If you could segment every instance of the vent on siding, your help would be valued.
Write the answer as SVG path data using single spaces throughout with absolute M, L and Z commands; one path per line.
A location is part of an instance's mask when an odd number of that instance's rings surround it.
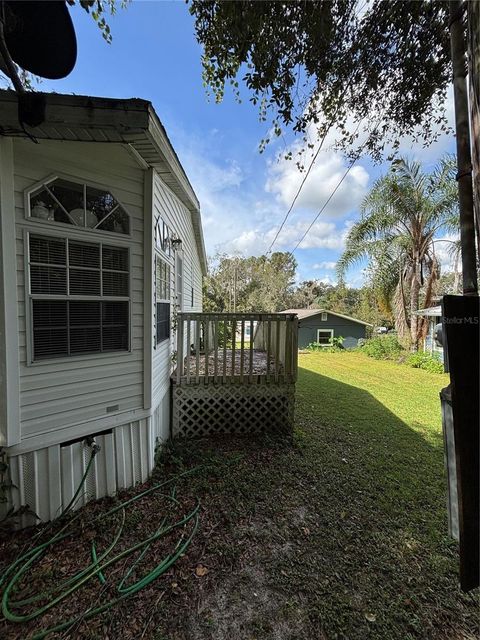
M 97 485 L 96 480 L 97 470 L 96 461 L 95 459 L 86 478 L 85 485 L 86 500 L 96 499 L 97 495 L 96 486 Z M 91 454 L 91 448 L 85 444 L 83 448 L 83 460 L 84 472 L 90 460 Z
M 24 504 L 29 506 L 32 510 L 36 509 L 35 473 L 34 452 L 32 452 L 21 455 L 22 465 L 23 485 L 24 495 Z

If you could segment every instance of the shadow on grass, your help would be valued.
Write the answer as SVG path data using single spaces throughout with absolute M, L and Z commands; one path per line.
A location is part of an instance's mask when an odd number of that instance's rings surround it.
M 204 475 L 192 482 L 191 490 L 199 492 L 210 533 L 198 541 L 203 554 L 198 557 L 215 575 L 200 595 L 200 610 L 208 613 L 207 617 L 188 615 L 182 624 L 192 638 L 296 638 L 455 639 L 474 637 L 477 623 L 476 608 L 458 588 L 456 544 L 447 537 L 446 500 L 441 437 L 423 437 L 425 415 L 407 424 L 365 390 L 301 368 L 297 390 L 296 427 L 292 445 L 266 437 L 233 438 L 229 436 L 188 443 L 183 451 L 177 451 L 177 464 L 211 463 Z

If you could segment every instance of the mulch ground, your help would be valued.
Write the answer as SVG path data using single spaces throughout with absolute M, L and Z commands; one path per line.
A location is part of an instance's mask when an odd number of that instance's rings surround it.
M 296 429 L 292 442 L 280 442 L 267 436 L 247 439 L 223 438 L 173 443 L 161 456 L 152 483 L 197 466 L 197 472 L 177 482 L 176 505 L 159 493 L 143 499 L 126 512 L 124 531 L 116 549 L 122 551 L 155 531 L 164 515 L 172 522 L 191 510 L 200 499 L 200 527 L 185 555 L 158 580 L 103 614 L 79 622 L 65 632 L 48 636 L 52 638 L 146 640 L 327 639 L 400 639 L 471 640 L 478 637 L 478 595 L 462 594 L 457 583 L 458 545 L 446 535 L 445 494 L 441 440 L 420 438 L 425 419 L 418 410 L 411 425 L 364 391 L 318 373 L 308 355 L 300 377 Z M 143 491 L 151 482 L 118 496 L 83 507 L 75 524 L 76 537 L 60 542 L 54 553 L 46 554 L 19 585 L 15 600 L 46 591 L 90 563 L 91 540 L 95 538 L 99 554 L 111 541 L 119 527 L 119 513 L 96 525 L 93 519 L 119 501 Z M 26 640 L 40 631 L 116 597 L 116 585 L 128 569 L 129 561 L 119 562 L 105 572 L 106 584 L 96 579 L 37 619 L 21 624 L 0 622 L 0 638 Z M 4 567 L 31 543 L 36 528 L 13 533 L 3 532 L 0 544 L 0 561 Z M 152 546 L 131 577 L 139 579 L 175 547 L 179 530 Z M 384 385 L 385 376 L 395 364 L 381 363 L 380 369 L 371 371 L 372 384 Z M 333 371 L 336 354 L 322 354 L 323 366 Z M 341 367 L 354 371 L 356 361 L 344 359 Z M 326 396 L 335 400 L 336 414 L 326 407 Z M 410 404 L 415 402 L 414 383 L 408 390 Z M 395 396 L 404 392 L 396 377 Z M 355 401 L 362 410 L 348 414 Z M 425 372 L 410 370 L 415 377 Z M 31 605 L 18 610 L 31 611 Z

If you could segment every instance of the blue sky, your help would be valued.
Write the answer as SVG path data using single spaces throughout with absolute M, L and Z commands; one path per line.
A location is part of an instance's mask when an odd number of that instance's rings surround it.
M 221 105 L 208 99 L 201 77 L 201 49 L 194 37 L 193 21 L 184 2 L 148 2 L 137 0 L 108 20 L 114 37 L 111 45 L 106 44 L 91 17 L 77 6 L 70 11 L 76 26 L 78 45 L 78 63 L 68 78 L 60 81 L 43 81 L 40 90 L 124 98 L 138 97 L 150 100 L 162 121 L 200 200 L 207 251 L 211 256 L 217 251 L 247 255 L 265 253 L 303 177 L 294 163 L 277 159 L 278 152 L 298 148 L 299 144 L 291 135 L 271 146 L 261 155 L 257 145 L 267 132 L 268 124 L 259 122 L 257 109 L 246 100 L 239 104 L 228 89 Z M 360 202 L 375 178 L 387 169 L 387 165 L 373 166 L 366 158 L 358 162 L 295 254 L 299 265 L 298 280 L 314 278 L 332 282 L 335 278 L 335 263 L 341 253 L 345 234 L 358 216 Z M 340 155 L 327 149 L 322 151 L 286 226 L 279 237 L 275 249 L 284 251 L 293 249 L 349 165 Z M 407 139 L 401 149 L 410 157 L 416 157 L 430 167 L 446 151 L 453 151 L 453 139 L 443 135 L 437 144 L 427 150 L 415 149 Z M 355 287 L 362 283 L 361 265 L 349 272 L 347 282 Z

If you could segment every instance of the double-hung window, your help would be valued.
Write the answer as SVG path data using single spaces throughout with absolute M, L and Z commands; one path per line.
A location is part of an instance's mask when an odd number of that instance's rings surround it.
M 170 338 L 170 282 L 171 274 L 170 265 L 158 255 L 156 255 L 155 276 L 156 281 L 155 284 L 155 313 L 156 345 Z
M 129 249 L 100 242 L 87 242 L 66 238 L 39 235 L 31 233 L 29 237 L 29 285 L 32 325 L 32 357 L 34 361 L 60 357 L 129 350 L 130 321 L 129 276 Z
M 183 258 L 180 254 L 176 254 L 176 303 L 179 311 L 181 312 L 183 309 Z
M 317 343 L 324 347 L 331 346 L 333 337 L 334 331 L 333 329 L 317 329 Z

